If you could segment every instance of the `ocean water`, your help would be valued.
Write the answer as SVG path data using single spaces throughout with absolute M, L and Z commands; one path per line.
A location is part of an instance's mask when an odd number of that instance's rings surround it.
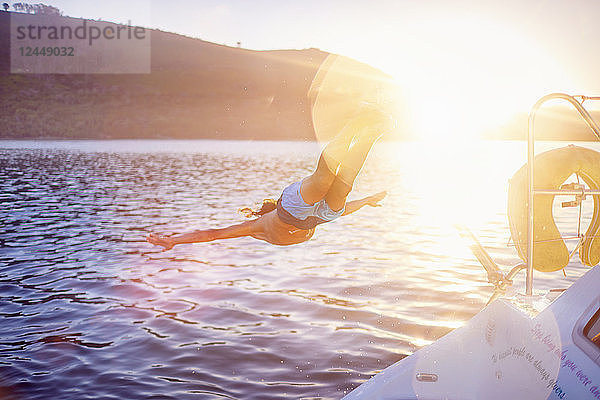
M 237 210 L 270 197 L 276 199 L 285 186 L 311 173 L 319 153 L 318 143 L 218 141 L 0 141 L 0 398 L 21 399 L 221 399 L 338 399 L 379 371 L 460 326 L 484 307 L 492 292 L 483 270 L 456 231 L 456 224 L 468 225 L 499 264 L 507 269 L 520 262 L 510 241 L 506 212 L 507 179 L 525 162 L 526 150 L 523 142 L 417 142 L 379 143 L 372 152 L 351 194 L 352 199 L 387 189 L 388 194 L 381 207 L 365 207 L 354 214 L 317 228 L 315 236 L 307 243 L 281 248 L 249 238 L 179 246 L 165 252 L 143 241 L 149 232 L 173 233 L 226 225 L 244 220 Z M 564 273 L 536 274 L 536 289 L 566 288 L 586 270 L 575 260 Z M 563 234 L 575 234 L 577 209 L 561 209 L 556 202 L 555 213 Z M 584 204 L 584 229 L 589 220 L 591 208 L 589 199 Z M 515 290 L 523 291 L 524 273 L 515 280 Z M 546 142 L 543 149 L 562 145 Z

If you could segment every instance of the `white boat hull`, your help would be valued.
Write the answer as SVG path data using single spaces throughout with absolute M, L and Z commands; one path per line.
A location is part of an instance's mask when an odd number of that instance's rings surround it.
M 421 400 L 455 399 L 459 400 L 554 399 L 600 399 L 600 348 L 580 335 L 582 320 L 588 321 L 600 306 L 600 266 L 589 271 L 546 308 L 536 315 L 506 299 L 497 300 L 481 311 L 465 325 L 382 371 L 347 395 L 344 400 L 368 399 Z

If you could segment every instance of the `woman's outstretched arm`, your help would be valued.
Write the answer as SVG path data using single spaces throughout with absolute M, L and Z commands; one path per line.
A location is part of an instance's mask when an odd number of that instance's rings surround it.
M 174 246 L 178 244 L 183 244 L 207 242 L 221 239 L 225 239 L 249 236 L 253 236 L 255 233 L 254 225 L 256 220 L 251 220 L 223 228 L 202 230 L 198 230 L 193 232 L 171 236 L 166 236 L 153 233 L 149 234 L 145 239 L 150 243 L 164 247 L 165 250 L 169 250 Z
M 367 205 L 375 207 L 381 206 L 379 203 L 382 199 L 386 197 L 387 193 L 388 192 L 384 191 L 361 199 L 348 202 L 345 205 L 345 210 L 342 216 L 348 215 L 354 212 Z

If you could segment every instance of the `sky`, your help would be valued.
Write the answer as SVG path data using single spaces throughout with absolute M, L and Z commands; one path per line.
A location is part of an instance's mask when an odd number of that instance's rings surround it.
M 134 24 L 182 34 L 217 43 L 235 46 L 238 40 L 244 48 L 259 50 L 316 48 L 354 58 L 379 68 L 395 77 L 404 93 L 418 128 L 425 135 L 440 138 L 448 134 L 475 137 L 482 132 L 502 125 L 519 112 L 527 112 L 536 100 L 547 93 L 560 91 L 572 94 L 600 94 L 600 76 L 597 72 L 600 59 L 600 50 L 596 43 L 600 37 L 600 1 L 592 0 L 507 0 L 503 1 L 401 0 L 310 0 L 296 1 L 266 0 L 174 0 L 170 1 L 138 0 L 121 1 L 47 0 L 46 3 L 58 7 L 66 15 Z

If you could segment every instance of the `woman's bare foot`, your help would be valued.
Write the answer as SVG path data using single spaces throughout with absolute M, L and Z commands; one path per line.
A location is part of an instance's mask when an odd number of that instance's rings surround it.
M 367 200 L 368 200 L 366 204 L 367 204 L 373 207 L 379 207 L 382 205 L 378 203 L 387 196 L 387 191 L 383 191 L 368 197 Z
M 165 236 L 154 233 L 150 233 L 152 234 L 147 235 L 146 240 L 150 243 L 156 245 L 158 245 L 164 247 L 164 250 L 170 250 L 175 245 L 174 241 L 170 238 Z

